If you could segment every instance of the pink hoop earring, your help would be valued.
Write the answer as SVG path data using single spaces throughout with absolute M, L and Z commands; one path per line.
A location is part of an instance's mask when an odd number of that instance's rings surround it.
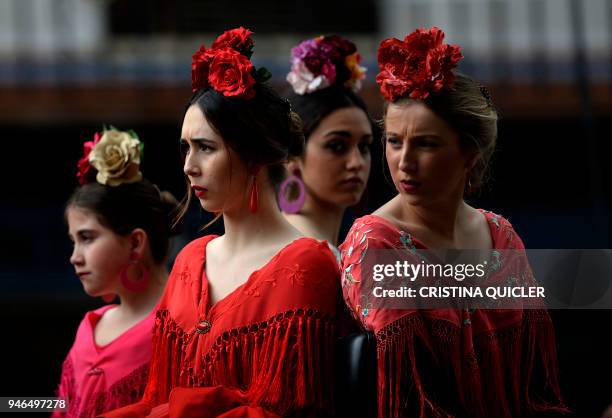
M 302 208 L 305 202 L 306 194 L 304 182 L 301 178 L 291 173 L 280 185 L 278 195 L 278 201 L 280 209 L 285 213 L 290 214 L 298 213 Z M 296 199 L 289 201 L 286 196 L 287 189 L 293 184 L 298 190 L 298 195 Z
M 141 260 L 139 260 L 137 255 L 131 254 L 129 263 L 121 270 L 120 279 L 123 287 L 132 292 L 138 293 L 144 291 L 148 287 L 149 279 L 149 272 L 145 267 Z M 134 269 L 137 273 L 137 278 L 134 279 L 130 278 L 129 271 Z

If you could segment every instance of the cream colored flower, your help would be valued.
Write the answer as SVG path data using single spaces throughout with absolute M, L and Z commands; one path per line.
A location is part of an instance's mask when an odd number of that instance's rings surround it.
M 89 161 L 92 166 L 96 168 L 98 172 L 96 178 L 99 183 L 111 186 L 115 186 L 125 183 L 132 183 L 142 180 L 142 175 L 139 170 L 140 158 L 140 141 L 132 136 L 130 133 L 112 129 L 104 131 L 100 140 L 95 146 L 89 155 Z

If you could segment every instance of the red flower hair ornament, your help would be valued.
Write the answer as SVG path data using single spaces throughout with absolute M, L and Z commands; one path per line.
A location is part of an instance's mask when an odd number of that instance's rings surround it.
M 77 177 L 78 181 L 81 186 L 92 180 L 91 179 L 92 166 L 89 161 L 89 155 L 95 146 L 100 140 L 102 135 L 98 132 L 95 132 L 93 140 L 84 142 L 84 148 L 83 157 L 78 161 L 77 168 Z
M 212 88 L 227 97 L 239 98 L 248 100 L 255 96 L 255 82 L 265 82 L 271 75 L 267 69 L 261 68 L 256 71 L 250 60 L 253 50 L 254 43 L 250 36 L 254 33 L 242 26 L 225 32 L 218 37 L 208 49 L 203 45 L 192 57 L 192 88 L 194 92 L 200 89 Z
M 376 77 L 381 93 L 387 101 L 394 102 L 401 98 L 407 97 L 424 100 L 432 93 L 438 92 L 444 88 L 450 88 L 454 82 L 455 76 L 452 70 L 463 57 L 459 46 L 444 44 L 444 33 L 436 26 L 428 30 L 418 29 L 405 37 L 403 41 L 396 38 L 388 38 L 382 41 L 378 50 L 378 60 L 380 71 Z

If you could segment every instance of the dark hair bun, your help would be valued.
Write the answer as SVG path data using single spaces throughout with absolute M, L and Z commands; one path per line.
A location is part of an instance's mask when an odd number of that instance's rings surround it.
M 171 192 L 167 191 L 160 191 L 160 198 L 162 207 L 165 213 L 169 223 L 169 235 L 173 236 L 181 234 L 183 230 L 183 224 L 179 222 L 180 223 L 175 223 L 174 220 L 176 218 L 179 208 L 179 202 Z

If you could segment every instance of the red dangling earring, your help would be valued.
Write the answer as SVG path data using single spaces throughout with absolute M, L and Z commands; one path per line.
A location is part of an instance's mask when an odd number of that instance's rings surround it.
M 144 291 L 148 287 L 149 281 L 149 273 L 143 263 L 136 254 L 131 254 L 129 262 L 122 270 L 120 274 L 120 280 L 124 288 L 132 292 L 138 293 Z M 135 277 L 130 277 L 130 270 L 135 273 Z
M 249 211 L 252 213 L 256 213 L 258 209 L 259 203 L 259 197 L 257 181 L 257 174 L 254 174 L 249 197 Z
M 259 205 L 259 194 L 257 182 L 257 177 L 262 167 L 258 167 L 252 170 L 253 180 L 250 191 L 249 196 L 249 211 L 252 213 L 256 213 L 258 209 Z

